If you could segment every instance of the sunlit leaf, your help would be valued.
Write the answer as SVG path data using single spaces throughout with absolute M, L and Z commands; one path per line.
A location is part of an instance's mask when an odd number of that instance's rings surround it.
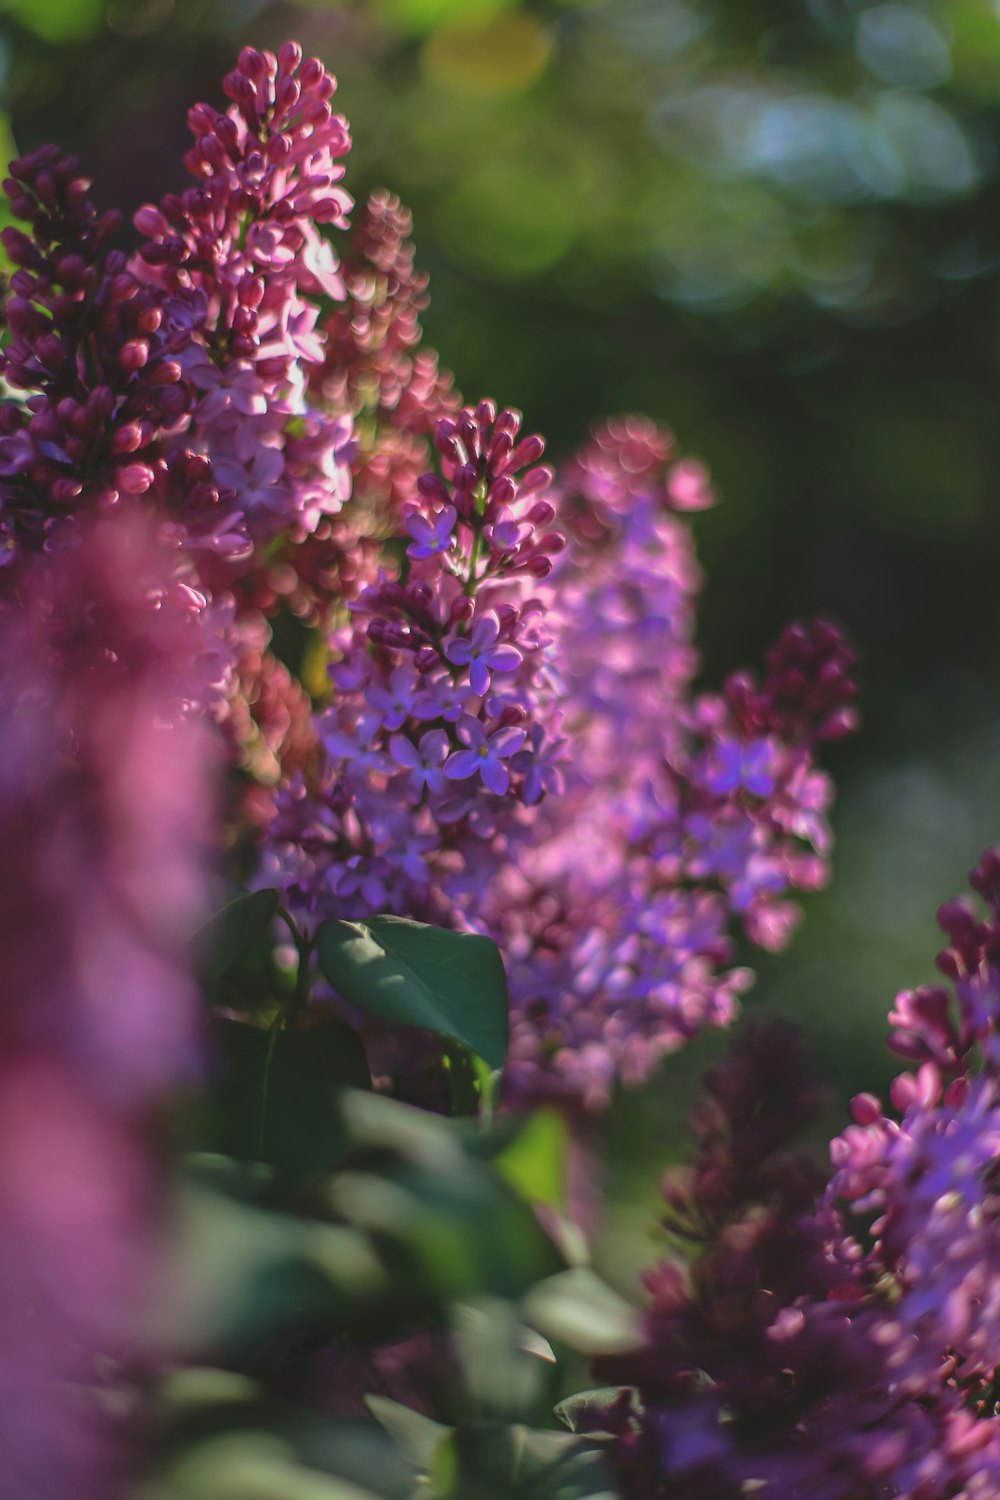
M 530 1201 L 561 1209 L 565 1206 L 566 1180 L 569 1143 L 569 1127 L 564 1116 L 553 1110 L 542 1110 L 528 1117 L 514 1140 L 495 1157 L 495 1165 L 500 1174 L 521 1194 Z
M 106 0 L 4 0 L 0 10 L 4 16 L 14 19 L 46 41 L 58 45 L 82 40 L 95 35 L 105 22 Z
M 459 933 L 396 917 L 378 916 L 363 922 L 330 921 L 323 924 L 318 934 L 318 956 L 323 973 L 345 1000 L 382 1019 L 453 1037 L 497 1069 L 503 1064 L 507 1041 L 507 987 L 502 961 L 495 943 L 483 936 Z

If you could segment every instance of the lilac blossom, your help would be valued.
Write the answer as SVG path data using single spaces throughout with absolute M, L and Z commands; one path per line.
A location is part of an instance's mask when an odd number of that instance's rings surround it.
M 442 470 L 422 477 L 417 491 L 429 517 L 450 516 L 450 545 L 409 560 L 405 581 L 384 567 L 350 604 L 354 625 L 331 636 L 334 701 L 318 724 L 328 754 L 316 786 L 288 788 L 264 853 L 263 878 L 278 878 L 302 914 L 364 916 L 378 909 L 374 894 L 388 910 L 464 926 L 474 919 L 476 902 L 468 900 L 469 886 L 484 887 L 512 846 L 524 840 L 544 792 L 558 786 L 557 765 L 566 741 L 557 734 L 559 686 L 550 661 L 550 639 L 544 622 L 549 597 L 542 584 L 563 541 L 550 527 L 555 508 L 544 497 L 552 474 L 536 464 L 544 446 L 538 437 L 519 438 L 520 415 L 484 402 L 440 423 L 435 437 Z M 502 551 L 483 547 L 483 535 L 502 507 L 519 518 L 518 533 Z
M 416 559 L 428 557 L 448 549 L 453 544 L 453 531 L 456 519 L 456 512 L 453 506 L 445 506 L 435 518 L 429 519 L 418 512 L 411 513 L 406 519 L 406 528 L 413 540 L 407 548 L 407 555 Z
M 639 1350 L 599 1361 L 597 1378 L 623 1385 L 600 1424 L 614 1435 L 612 1455 L 625 1500 L 731 1500 L 750 1492 L 775 1500 L 794 1495 L 805 1500 L 931 1500 L 993 1494 L 1000 1471 L 1000 1420 L 971 1410 L 960 1383 L 943 1375 L 913 1387 L 899 1358 L 891 1309 L 870 1292 L 866 1267 L 849 1240 L 834 1205 L 823 1200 L 821 1173 L 812 1160 L 789 1149 L 795 1134 L 815 1112 L 818 1097 L 794 1033 L 780 1023 L 747 1031 L 721 1066 L 711 1072 L 693 1119 L 698 1144 L 694 1163 L 668 1172 L 663 1187 L 673 1256 L 647 1274 L 646 1344 Z
M 500 796 L 505 795 L 510 783 L 510 772 L 505 763 L 524 744 L 525 732 L 510 726 L 496 730 L 488 737 L 481 723 L 469 715 L 463 715 L 456 725 L 456 733 L 463 747 L 450 754 L 444 766 L 444 775 L 450 779 L 458 780 L 479 775 L 486 789 Z
M 719 695 L 691 696 L 693 603 L 699 575 L 667 481 L 679 460 L 671 437 L 637 418 L 609 424 L 551 491 L 538 440 L 521 438 L 514 417 L 485 403 L 438 423 L 441 472 L 421 475 L 404 525 L 424 556 L 410 556 L 404 576 L 384 567 L 351 601 L 355 629 L 334 634 L 334 700 L 319 726 L 329 757 L 314 794 L 327 801 L 324 842 L 303 847 L 303 789 L 286 799 L 265 852 L 265 868 L 310 915 L 330 911 L 366 915 L 358 869 L 368 860 L 389 910 L 487 932 L 507 958 L 513 1000 L 506 1086 L 511 1096 L 553 1096 L 601 1108 L 619 1081 L 636 1082 L 703 1027 L 729 1025 L 753 976 L 735 960 L 735 930 L 770 950 L 786 944 L 800 914 L 788 893 L 819 888 L 828 876 L 830 782 L 815 766 L 816 746 L 852 727 L 853 657 L 833 626 L 792 627 L 769 655 L 763 680 L 738 673 Z M 437 841 L 412 881 L 396 854 L 412 837 Z M 572 538 L 567 552 L 549 530 L 558 505 Z M 338 848 L 353 873 L 345 883 L 337 873 Z
M 491 672 L 514 672 L 524 659 L 517 647 L 510 643 L 498 643 L 501 625 L 495 611 L 488 610 L 477 618 L 468 636 L 459 636 L 449 641 L 445 649 L 446 658 L 453 664 L 468 667 L 470 687 L 475 694 L 483 696 L 490 690 Z
M 443 729 L 433 729 L 422 734 L 416 744 L 402 734 L 393 735 L 390 744 L 390 752 L 394 761 L 409 771 L 408 784 L 411 792 L 418 801 L 425 791 L 432 795 L 444 791 L 444 778 L 450 774 L 445 766 L 449 743 L 447 735 Z
M 158 1284 L 165 1199 L 150 1125 L 170 1086 L 192 1078 L 196 1060 L 197 1000 L 182 958 L 183 944 L 201 915 L 203 851 L 209 812 L 205 791 L 206 743 L 182 713 L 199 637 L 174 604 L 161 561 L 142 536 L 107 521 L 81 532 L 77 547 L 32 560 L 19 574 L 19 601 L 0 606 L 3 711 L 0 715 L 0 819 L 5 849 L 3 1058 L 0 1069 L 2 1139 L 0 1433 L 5 1494 L 16 1500 L 104 1497 L 113 1491 L 126 1454 L 103 1391 L 109 1362 L 137 1356 L 134 1323 Z
M 993 1381 L 1000 1328 L 1000 1241 L 996 1167 L 1000 1145 L 1000 852 L 988 849 L 970 876 L 987 909 L 981 916 L 967 901 L 955 900 L 942 907 L 938 918 L 949 940 L 937 963 L 953 990 L 929 986 L 899 994 L 890 1017 L 893 1049 L 918 1065 L 915 1072 L 900 1074 L 890 1091 L 894 1110 L 885 1115 L 878 1100 L 863 1094 L 853 1102 L 854 1123 L 834 1142 L 831 1196 L 847 1201 L 874 1241 L 866 1259 L 870 1275 L 895 1294 L 886 1315 L 886 1344 L 901 1381 L 916 1392 L 936 1389 L 947 1377 L 975 1392 Z
M 221 496 L 242 515 L 242 525 L 252 537 L 268 537 L 292 525 L 305 534 L 315 529 L 323 515 L 337 512 L 350 493 L 350 421 L 308 401 L 308 369 L 323 362 L 326 346 L 316 329 L 320 295 L 343 296 L 332 246 L 317 234 L 317 224 L 345 227 L 351 200 L 339 185 L 344 169 L 338 160 L 351 146 L 346 122 L 329 108 L 336 83 L 316 59 L 304 59 L 298 45 L 288 42 L 276 55 L 245 48 L 223 86 L 232 103 L 225 115 L 202 103 L 188 113 L 195 144 L 184 159 L 198 186 L 139 210 L 134 223 L 145 239 L 134 271 L 163 289 L 166 327 L 177 329 L 181 369 L 198 393 L 190 427 L 177 440 L 177 448 L 208 459 Z
M 768 950 L 785 946 L 800 914 L 788 893 L 820 888 L 828 874 L 830 781 L 815 768 L 816 744 L 847 732 L 852 724 L 853 658 L 836 629 L 823 623 L 789 629 L 769 655 L 762 682 L 742 672 L 728 681 L 721 695 L 689 696 L 696 659 L 690 645 L 697 572 L 686 533 L 673 515 L 665 477 L 676 457 L 672 438 L 637 420 L 625 419 L 606 428 L 559 485 L 572 542 L 555 575 L 554 642 L 567 690 L 562 710 L 572 752 L 563 776 L 564 794 L 543 804 L 535 837 L 489 886 L 477 919 L 509 955 L 513 1007 L 507 1085 L 514 1095 L 553 1095 L 601 1107 L 618 1081 L 636 1082 L 702 1027 L 729 1025 L 753 976 L 734 962 L 734 927 Z

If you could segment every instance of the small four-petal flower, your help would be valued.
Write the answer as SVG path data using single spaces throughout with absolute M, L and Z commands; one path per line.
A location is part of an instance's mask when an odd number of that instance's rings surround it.
M 450 641 L 444 650 L 448 660 L 455 665 L 468 667 L 470 683 L 475 693 L 481 696 L 489 690 L 492 672 L 514 672 L 523 660 L 521 652 L 511 644 L 498 642 L 500 625 L 496 611 L 488 610 L 477 619 L 470 634 Z
M 457 513 L 453 506 L 448 505 L 441 510 L 432 521 L 418 511 L 406 516 L 406 528 L 412 540 L 407 549 L 408 556 L 415 559 L 421 559 L 446 551 L 452 544 L 452 535 Z
M 505 795 L 510 783 L 510 772 L 505 762 L 520 749 L 525 739 L 525 731 L 511 726 L 500 728 L 488 736 L 482 722 L 465 714 L 457 725 L 457 735 L 466 748 L 453 752 L 444 764 L 444 775 L 453 780 L 461 780 L 478 774 L 486 788 L 497 795 Z

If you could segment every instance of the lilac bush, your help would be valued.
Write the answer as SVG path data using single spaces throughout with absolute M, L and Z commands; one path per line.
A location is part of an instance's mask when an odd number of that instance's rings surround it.
M 942 907 L 944 987 L 904 992 L 891 1014 L 893 1049 L 915 1066 L 893 1084 L 890 1109 L 862 1093 L 825 1174 L 790 1145 L 817 1102 L 797 1036 L 783 1025 L 745 1029 L 695 1114 L 696 1159 L 664 1183 L 673 1257 L 648 1276 L 642 1335 L 601 1355 L 602 1399 L 581 1398 L 572 1439 L 517 1415 L 555 1362 L 535 1288 L 580 1268 L 579 1226 L 566 1226 L 565 1159 L 525 1168 L 535 1132 L 571 1152 L 599 1114 L 702 1031 L 731 1025 L 753 977 L 746 950 L 781 950 L 830 872 L 832 784 L 818 757 L 856 727 L 856 657 L 834 623 L 789 624 L 756 671 L 734 672 L 715 693 L 697 686 L 695 514 L 715 503 L 707 472 L 662 425 L 632 414 L 597 424 L 575 457 L 556 465 L 514 406 L 465 401 L 421 336 L 428 281 L 416 268 L 407 210 L 378 191 L 356 214 L 342 183 L 350 138 L 325 67 L 289 42 L 275 54 L 245 48 L 223 85 L 229 108 L 193 107 L 187 189 L 139 209 L 130 241 L 115 213 L 97 214 L 76 161 L 47 145 L 10 164 L 8 258 L 0 413 L 0 819 L 6 846 L 4 1058 L 0 1065 L 1 1457 L 10 1496 L 234 1494 L 220 1468 L 173 1470 L 163 1394 L 186 1360 L 238 1379 L 239 1433 L 282 1421 L 253 1384 L 340 1423 L 374 1412 L 414 1472 L 359 1490 L 357 1434 L 341 1469 L 291 1421 L 252 1461 L 256 1494 L 306 1494 L 311 1465 L 362 1494 L 472 1494 L 491 1463 L 490 1493 L 595 1494 L 601 1444 L 622 1496 L 954 1500 L 1000 1489 L 994 1350 L 1000 1336 L 997 1163 L 1000 1152 L 1000 855 L 986 854 L 972 877 L 986 914 L 961 901 Z M 226 1242 L 286 1258 L 206 1283 L 245 1285 L 264 1327 L 228 1344 L 225 1322 L 154 1337 L 158 1282 L 185 1255 L 181 1147 L 241 1229 Z M 195 942 L 210 874 L 242 889 Z M 482 1369 L 511 1372 L 500 1394 Z

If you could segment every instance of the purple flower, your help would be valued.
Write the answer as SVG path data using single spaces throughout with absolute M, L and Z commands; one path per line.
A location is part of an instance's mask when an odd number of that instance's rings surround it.
M 453 506 L 448 505 L 441 510 L 432 522 L 419 512 L 412 513 L 406 519 L 406 529 L 413 540 L 407 548 L 407 554 L 414 559 L 426 558 L 448 550 L 452 543 L 452 535 L 457 513 Z
M 166 569 L 144 539 L 107 522 L 81 533 L 79 545 L 33 559 L 20 572 L 18 606 L 0 606 L 0 831 L 6 856 L 1 876 L 5 998 L 0 1023 L 0 1429 L 5 1497 L 72 1496 L 93 1500 L 119 1491 L 115 1432 L 90 1384 L 96 1365 L 134 1343 L 134 1321 L 156 1279 L 163 1192 L 148 1129 L 166 1094 L 196 1062 L 198 1001 L 183 959 L 186 940 L 201 917 L 203 830 L 212 824 L 204 786 L 208 746 L 177 708 L 195 695 L 202 618 L 180 609 Z
M 395 763 L 409 772 L 407 783 L 418 802 L 425 789 L 432 794 L 444 789 L 444 776 L 441 769 L 448 752 L 448 737 L 443 729 L 432 729 L 423 734 L 416 745 L 403 734 L 393 734 L 390 743 L 390 752 Z
M 378 911 L 386 905 L 386 888 L 384 876 L 386 860 L 358 854 L 348 858 L 342 866 L 334 871 L 334 890 L 338 898 L 345 900 L 360 895 L 371 911 Z
M 536 723 L 531 726 L 528 736 L 530 748 L 526 747 L 519 751 L 513 761 L 513 768 L 524 776 L 523 796 L 526 805 L 531 806 L 540 801 L 545 792 L 558 796 L 565 790 L 565 777 L 563 771 L 563 763 L 567 757 L 567 741 L 564 737 L 552 738 L 547 745 L 544 727 Z
M 186 365 L 187 377 L 195 387 L 206 392 L 198 404 L 195 414 L 202 423 L 217 421 L 227 410 L 233 414 L 231 425 L 235 425 L 237 416 L 257 416 L 266 414 L 268 407 L 267 395 L 260 377 L 253 366 L 244 361 L 233 361 L 223 370 L 212 362 L 205 353 L 200 351 L 201 359 L 192 358 Z
M 413 715 L 415 697 L 419 680 L 416 672 L 408 662 L 404 662 L 392 670 L 387 687 L 375 681 L 366 690 L 366 699 L 380 714 L 384 728 L 390 731 L 399 730 L 407 718 Z
M 490 684 L 490 670 L 501 672 L 514 672 L 523 660 L 522 655 L 518 648 L 509 644 L 496 644 L 500 629 L 499 618 L 494 611 L 488 610 L 477 619 L 469 636 L 456 638 L 448 643 L 445 653 L 450 662 L 459 666 L 468 666 L 470 683 L 475 693 L 481 696 L 488 691 Z
M 745 743 L 731 738 L 723 738 L 714 746 L 710 764 L 704 780 L 707 788 L 717 794 L 728 794 L 743 788 L 759 797 L 769 797 L 775 788 L 775 771 L 778 754 L 776 745 L 769 739 L 757 739 Z
M 424 679 L 425 685 L 424 690 L 417 693 L 414 698 L 411 713 L 419 722 L 440 718 L 448 722 L 454 722 L 462 714 L 469 691 L 456 684 L 448 672 L 441 673 Z
M 466 749 L 453 752 L 444 765 L 444 775 L 450 779 L 458 780 L 478 774 L 486 788 L 497 795 L 502 795 L 507 791 L 510 780 L 509 768 L 503 763 L 519 750 L 525 739 L 525 731 L 511 727 L 502 728 L 488 736 L 481 722 L 465 714 L 458 722 L 457 732 Z
M 382 747 L 381 740 L 382 722 L 378 714 L 362 714 L 350 730 L 343 730 L 336 726 L 321 725 L 320 732 L 322 743 L 331 758 L 345 762 L 348 775 L 356 779 L 366 780 L 369 773 L 387 774 L 393 771 L 393 762 Z

